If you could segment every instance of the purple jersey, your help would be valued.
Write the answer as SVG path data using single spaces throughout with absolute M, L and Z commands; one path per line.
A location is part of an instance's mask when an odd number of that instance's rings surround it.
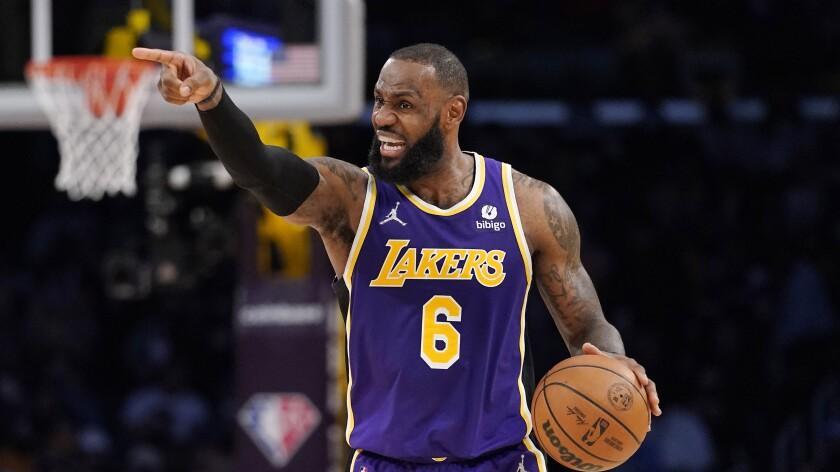
M 347 440 L 351 447 L 402 460 L 416 462 L 471 459 L 498 449 L 525 442 L 529 449 L 534 447 L 527 438 L 532 425 L 522 380 L 525 303 L 531 279 L 531 262 L 514 196 L 510 166 L 475 154 L 474 186 L 462 202 L 443 210 L 421 200 L 406 188 L 369 178 L 367 197 L 358 230 L 343 277 L 351 293 L 347 319 L 349 372 Z

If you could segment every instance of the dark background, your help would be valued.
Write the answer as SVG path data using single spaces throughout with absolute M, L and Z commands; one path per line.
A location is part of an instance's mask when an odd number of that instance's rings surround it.
M 623 471 L 831 471 L 840 456 L 840 339 L 837 308 L 840 289 L 840 144 L 837 111 L 817 119 L 802 110 L 803 100 L 816 96 L 836 101 L 840 85 L 840 2 L 812 0 L 789 2 L 777 0 L 679 2 L 633 0 L 445 2 L 397 3 L 367 0 L 367 84 L 371 86 L 390 51 L 419 41 L 441 42 L 461 57 L 469 73 L 474 109 L 483 101 L 560 100 L 573 112 L 569 121 L 543 124 L 527 118 L 485 117 L 462 126 L 461 147 L 504 161 L 557 187 L 577 216 L 583 237 L 582 258 L 598 290 L 607 317 L 621 331 L 628 353 L 645 366 L 658 385 L 664 412 L 639 453 Z M 212 159 L 206 144 L 192 133 L 150 129 L 142 133 L 137 197 L 73 203 L 52 188 L 59 160 L 55 141 L 48 131 L 1 131 L 0 210 L 6 219 L 0 251 L 0 470 L 229 470 L 233 436 L 231 311 L 235 284 L 237 209 L 250 198 L 237 190 L 220 191 L 199 183 L 182 193 L 167 189 L 161 176 L 173 165 Z M 56 53 L 101 51 L 103 32 L 126 14 L 122 2 L 56 2 Z M 0 80 L 19 80 L 28 52 L 28 2 L 4 0 L 0 2 Z M 538 376 L 568 354 L 536 295 L 528 312 Z M 317 128 L 328 141 L 330 155 L 363 165 L 371 134 L 365 116 L 355 124 Z M 591 106 L 604 98 L 634 98 L 646 112 L 631 124 L 611 125 L 599 121 Z M 664 99 L 695 99 L 705 110 L 702 119 L 686 124 L 672 123 L 656 112 Z M 272 9 L 273 2 L 200 1 L 196 12 Z M 143 402 L 171 392 L 171 414 L 144 417 Z M 734 106 L 746 97 L 763 104 L 758 117 L 746 118 Z

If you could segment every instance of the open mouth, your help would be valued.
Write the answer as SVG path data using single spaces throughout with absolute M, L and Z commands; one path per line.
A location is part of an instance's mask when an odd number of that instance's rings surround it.
M 404 152 L 406 146 L 406 142 L 399 139 L 383 135 L 378 135 L 377 138 L 380 142 L 380 153 L 383 157 L 387 157 L 391 158 L 398 157 Z

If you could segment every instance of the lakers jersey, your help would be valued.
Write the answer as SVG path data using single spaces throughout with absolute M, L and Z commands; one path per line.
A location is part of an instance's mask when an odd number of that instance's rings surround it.
M 462 201 L 445 210 L 423 201 L 407 188 L 369 178 L 364 210 L 343 276 L 350 293 L 346 322 L 349 371 L 347 440 L 351 447 L 407 461 L 426 462 L 474 458 L 499 448 L 522 443 L 533 449 L 529 439 L 531 421 L 523 381 L 525 303 L 531 279 L 531 262 L 514 195 L 510 166 L 474 153 L 475 177 L 471 190 Z

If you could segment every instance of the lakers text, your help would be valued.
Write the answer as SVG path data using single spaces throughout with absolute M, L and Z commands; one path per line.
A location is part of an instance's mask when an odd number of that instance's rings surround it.
M 417 279 L 430 280 L 477 280 L 482 286 L 495 287 L 502 283 L 505 277 L 503 262 L 506 255 L 506 251 L 498 250 L 448 248 L 419 248 L 409 247 L 410 240 L 398 239 L 389 239 L 386 244 L 389 249 L 377 278 L 370 282 L 370 287 L 402 287 L 406 280 Z

